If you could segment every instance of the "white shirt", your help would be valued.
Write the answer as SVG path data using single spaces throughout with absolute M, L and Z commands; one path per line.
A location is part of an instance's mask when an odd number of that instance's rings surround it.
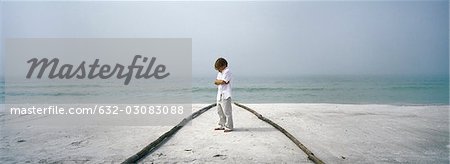
M 224 84 L 218 85 L 217 100 L 220 101 L 222 97 L 222 99 L 229 99 L 227 98 L 231 97 L 231 82 L 230 84 L 231 78 L 231 72 L 228 68 L 228 67 L 223 70 L 224 71 L 218 73 L 216 79 L 221 80 L 223 80 L 229 84 Z

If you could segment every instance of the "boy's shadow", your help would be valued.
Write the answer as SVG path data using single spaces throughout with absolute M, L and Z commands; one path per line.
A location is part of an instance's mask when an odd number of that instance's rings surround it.
M 242 127 L 240 128 L 234 128 L 233 131 L 236 132 L 248 132 L 252 131 L 257 132 L 267 132 L 276 131 L 276 129 L 272 127 Z

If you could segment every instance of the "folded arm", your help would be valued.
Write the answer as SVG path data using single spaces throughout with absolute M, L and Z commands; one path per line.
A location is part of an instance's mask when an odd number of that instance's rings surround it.
M 226 82 L 228 81 L 216 79 L 214 83 L 216 85 L 228 84 L 230 81 Z

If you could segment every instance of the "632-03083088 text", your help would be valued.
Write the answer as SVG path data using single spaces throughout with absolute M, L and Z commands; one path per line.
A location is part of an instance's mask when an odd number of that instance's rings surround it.
M 184 113 L 184 106 L 180 105 L 123 105 L 125 106 L 117 105 L 94 105 L 93 107 L 89 105 L 83 106 L 85 105 L 73 104 L 77 107 L 67 107 L 67 104 L 63 107 L 57 106 L 58 105 L 38 106 L 36 107 L 35 105 L 27 107 L 10 107 L 10 114 L 13 115 L 75 115 L 97 115 L 95 114 L 104 115 L 117 115 L 121 114 L 134 115 L 180 115 Z

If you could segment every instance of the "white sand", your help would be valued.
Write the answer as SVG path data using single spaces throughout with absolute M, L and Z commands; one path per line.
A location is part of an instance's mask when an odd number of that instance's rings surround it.
M 400 162 L 415 163 L 449 163 L 449 106 L 402 106 L 380 105 L 353 105 L 331 104 L 254 104 L 247 106 L 257 111 L 282 126 L 296 137 L 317 156 L 327 163 L 396 163 Z
M 299 148 L 280 132 L 266 123 L 260 120 L 250 112 L 233 105 L 233 115 L 235 130 L 234 132 L 226 133 L 222 131 L 214 131 L 214 127 L 218 127 L 217 123 L 219 118 L 215 107 L 194 119 L 191 125 L 183 128 L 163 146 L 142 161 L 145 162 L 163 163 L 177 161 L 183 162 L 208 163 L 301 163 L 311 163 L 307 158 L 306 154 L 302 152 Z
M 449 106 L 402 106 L 378 105 L 312 104 L 245 104 L 282 126 L 326 163 L 394 163 L 398 162 L 421 163 L 449 163 Z M 125 126 L 119 127 L 106 126 L 94 127 L 77 127 L 69 128 L 34 126 L 33 121 L 37 119 L 46 119 L 29 116 L 18 116 L 2 115 L 0 119 L 1 123 L 0 136 L 0 163 L 29 162 L 34 163 L 43 162 L 86 163 L 121 162 L 141 149 L 172 127 L 164 127 Z M 312 163 L 306 159 L 306 155 L 282 134 L 250 113 L 233 105 L 236 132 L 226 133 L 211 130 L 216 126 L 218 117 L 214 108 L 195 119 L 190 126 L 186 126 L 160 148 L 144 159 L 143 162 L 167 162 L 228 163 L 259 163 L 263 162 L 272 163 Z M 207 104 L 195 104 L 193 109 L 198 110 Z

